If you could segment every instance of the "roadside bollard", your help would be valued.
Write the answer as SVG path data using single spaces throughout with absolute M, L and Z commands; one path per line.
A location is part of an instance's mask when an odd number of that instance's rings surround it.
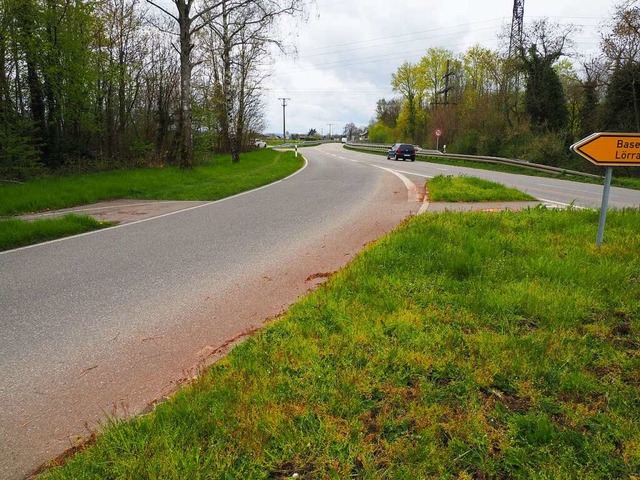
M 298 146 L 296 143 L 295 148 L 295 156 L 297 159 L 298 153 Z

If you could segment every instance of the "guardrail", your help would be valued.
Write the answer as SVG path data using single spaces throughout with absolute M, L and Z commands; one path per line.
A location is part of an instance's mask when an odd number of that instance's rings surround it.
M 297 145 L 299 148 L 303 147 L 307 147 L 316 146 L 327 143 L 341 143 L 336 140 L 319 140 L 317 141 L 310 141 L 292 142 L 282 143 L 284 144 L 269 145 L 268 148 L 292 148 Z
M 522 168 L 539 171 L 547 173 L 566 174 L 600 179 L 604 178 L 602 176 L 578 171 L 518 160 L 500 157 L 454 154 L 448 154 L 433 150 L 422 149 L 416 145 L 416 157 L 437 157 L 453 159 L 474 161 L 482 163 L 488 163 L 515 166 Z M 344 145 L 346 148 L 375 151 L 376 152 L 386 152 L 392 145 L 374 144 L 363 144 L 351 142 Z

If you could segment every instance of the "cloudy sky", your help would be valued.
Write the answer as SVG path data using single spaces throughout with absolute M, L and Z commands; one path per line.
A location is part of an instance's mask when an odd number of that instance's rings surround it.
M 353 122 L 361 126 L 367 125 L 374 114 L 378 98 L 394 96 L 390 86 L 391 74 L 405 60 L 417 62 L 430 47 L 443 47 L 457 53 L 463 52 L 475 44 L 494 49 L 498 47 L 497 35 L 504 24 L 510 25 L 514 0 L 317 0 L 306 22 L 285 26 L 298 51 L 297 56 L 276 56 L 265 100 L 267 132 L 282 132 L 282 107 L 279 97 L 289 97 L 286 113 L 286 128 L 293 133 L 306 133 L 313 127 L 320 133 L 341 132 L 346 123 Z M 561 24 L 571 23 L 582 28 L 573 38 L 576 52 L 588 55 L 598 50 L 600 25 L 612 16 L 615 0 L 525 0 L 525 23 L 544 17 Z

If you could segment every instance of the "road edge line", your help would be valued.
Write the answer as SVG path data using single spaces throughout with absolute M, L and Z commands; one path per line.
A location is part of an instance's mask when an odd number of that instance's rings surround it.
M 302 168 L 286 177 L 271 183 L 243 192 L 227 197 L 199 205 L 149 218 L 111 227 L 91 231 L 79 234 L 38 243 L 0 252 L 0 256 L 7 254 L 60 242 L 77 238 L 110 231 L 150 221 L 193 210 L 204 207 L 210 206 L 242 196 L 262 190 L 285 181 L 304 171 L 309 164 L 305 156 L 301 155 L 304 161 Z

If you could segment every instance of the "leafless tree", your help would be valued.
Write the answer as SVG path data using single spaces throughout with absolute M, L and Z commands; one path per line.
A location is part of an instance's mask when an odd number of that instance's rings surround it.
M 239 161 L 239 154 L 248 131 L 256 119 L 252 117 L 262 109 L 259 98 L 262 84 L 267 74 L 263 67 L 273 47 L 283 50 L 284 45 L 277 32 L 277 20 L 283 16 L 292 16 L 304 12 L 306 5 L 305 0 L 256 0 L 247 4 L 241 2 L 223 1 L 220 9 L 211 11 L 207 19 L 209 39 L 207 45 L 218 52 L 208 56 L 214 61 L 211 66 L 215 71 L 213 77 L 218 86 L 217 90 L 222 93 L 223 100 L 218 106 L 222 109 L 219 116 L 223 147 L 231 153 L 233 162 Z

